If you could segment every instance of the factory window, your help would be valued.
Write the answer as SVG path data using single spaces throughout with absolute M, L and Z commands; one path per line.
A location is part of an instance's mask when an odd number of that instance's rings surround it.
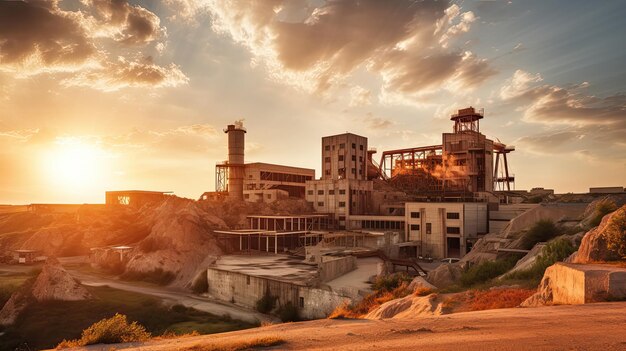
M 354 143 L 352 143 L 352 148 L 355 149 L 356 149 L 356 144 Z
M 352 174 L 356 174 L 356 168 L 352 168 L 351 171 Z
M 338 219 L 340 221 L 345 221 L 346 217 L 344 216 L 339 216 Z
M 271 194 L 267 194 L 267 198 L 270 199 L 272 198 Z
M 346 203 L 344 202 L 339 202 L 338 206 L 341 207 L 345 207 L 346 205 Z
M 244 194 L 244 198 L 247 199 L 251 198 L 250 197 L 250 195 L 248 194 Z
M 299 297 L 299 306 L 300 308 L 304 308 L 304 297 Z
M 326 151 L 330 151 L 330 145 L 326 145 L 325 148 Z
M 363 162 L 363 157 L 361 156 L 359 156 L 359 161 L 362 162 Z
M 332 190 L 329 190 L 328 193 L 330 195 L 334 195 L 335 192 L 333 188 Z
M 460 227 L 447 227 L 446 230 L 447 234 L 460 234 Z
M 341 195 L 345 195 L 346 193 L 345 189 L 339 189 L 339 194 Z
M 318 190 L 317 194 L 318 192 L 318 195 L 324 195 L 324 190 Z
M 325 157 L 325 161 L 326 163 L 330 163 L 331 161 L 331 157 Z
M 325 174 L 329 176 L 330 174 L 331 176 L 331 170 L 327 169 L 326 171 L 325 169 Z
M 455 212 L 450 212 L 446 214 L 446 218 L 449 219 L 459 219 L 460 217 L 459 213 Z
M 324 202 L 319 202 L 317 203 L 318 207 L 323 207 L 324 206 Z
M 420 230 L 420 226 L 417 224 L 413 224 L 410 226 L 410 230 L 414 231 L 418 231 Z
M 420 212 L 411 212 L 411 218 L 420 218 Z
M 345 143 L 340 143 L 339 146 L 340 149 L 344 149 L 345 147 Z
M 356 156 L 354 155 L 350 158 L 352 158 L 352 161 L 356 161 Z
M 363 173 L 361 169 L 359 169 L 359 175 L 362 175 Z
M 431 234 L 432 232 L 432 227 L 431 223 L 426 223 L 426 234 Z
M 309 195 L 313 195 L 314 193 L 314 191 L 312 190 L 308 190 L 307 193 Z
M 246 276 L 246 281 L 247 285 L 250 285 L 251 280 L 250 277 L 251 276 Z
M 364 146 L 363 145 L 359 145 L 359 148 L 361 151 L 364 150 Z
M 339 161 L 344 161 L 344 156 L 343 155 L 339 155 L 338 158 Z

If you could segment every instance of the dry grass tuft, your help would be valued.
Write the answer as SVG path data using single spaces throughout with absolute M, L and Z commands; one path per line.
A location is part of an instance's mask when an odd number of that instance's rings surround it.
M 451 308 L 455 308 L 456 312 L 485 310 L 518 307 L 522 302 L 536 292 L 532 289 L 510 288 L 497 288 L 488 290 L 470 290 L 463 294 L 455 294 L 444 301 L 444 304 Z
M 186 348 L 179 349 L 178 351 L 237 351 L 248 350 L 256 348 L 277 346 L 285 344 L 287 342 L 285 340 L 277 337 L 263 337 L 248 341 L 244 341 L 229 343 L 222 345 L 196 345 Z
M 409 283 L 403 282 L 398 286 L 390 291 L 384 289 L 382 290 L 376 291 L 364 297 L 360 302 L 355 305 L 345 304 L 339 306 L 330 314 L 328 318 L 331 319 L 345 318 L 354 319 L 362 318 L 367 314 L 383 304 L 389 301 L 409 295 L 411 292 L 408 287 Z

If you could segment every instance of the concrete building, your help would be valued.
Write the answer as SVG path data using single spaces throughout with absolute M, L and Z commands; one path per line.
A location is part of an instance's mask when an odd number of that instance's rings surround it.
M 244 194 L 246 190 L 267 190 L 274 189 L 286 191 L 288 196 L 304 198 L 305 193 L 306 181 L 315 179 L 315 170 L 311 169 L 264 163 L 250 163 L 245 165 L 244 170 Z
M 125 191 L 108 191 L 105 193 L 106 201 L 105 200 L 106 205 L 122 205 L 127 206 L 140 207 L 148 203 L 158 202 L 164 200 L 171 192 L 146 191 L 136 190 L 127 190 Z
M 323 213 L 333 214 L 335 220 L 340 228 L 344 228 L 351 215 L 360 215 L 365 214 L 368 210 L 368 205 L 373 189 L 373 181 L 352 179 L 327 179 L 307 181 L 306 186 L 306 200 L 312 204 L 316 212 Z
M 368 155 L 367 138 L 350 133 L 335 135 L 322 138 L 322 174 L 321 179 L 325 180 L 332 179 L 334 180 L 341 179 L 367 180 L 367 163 Z
M 612 187 L 593 187 L 589 188 L 589 193 L 594 194 L 619 194 L 624 193 L 624 187 L 620 186 L 614 186 Z
M 416 249 L 416 254 L 420 256 L 427 256 L 435 258 L 454 257 L 461 257 L 471 250 L 472 245 L 480 236 L 488 232 L 488 215 L 487 203 L 414 203 L 406 203 L 405 219 L 407 242 L 414 242 Z

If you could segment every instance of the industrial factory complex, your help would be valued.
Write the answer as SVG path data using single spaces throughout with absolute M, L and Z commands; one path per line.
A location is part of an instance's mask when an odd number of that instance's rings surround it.
M 406 257 L 459 258 L 466 254 L 479 237 L 489 232 L 491 225 L 499 228 L 501 219 L 490 220 L 490 212 L 496 212 L 515 197 L 514 176 L 509 172 L 508 155 L 515 148 L 488 138 L 480 132 L 480 122 L 484 116 L 483 111 L 470 107 L 459 111 L 450 118 L 453 124 L 451 133 L 443 133 L 441 145 L 417 146 L 404 149 L 383 151 L 379 161 L 375 159 L 377 151 L 369 146 L 367 137 L 347 133 L 323 137 L 321 141 L 321 177 L 315 178 L 315 170 L 262 163 L 244 163 L 246 130 L 241 123 L 230 125 L 224 130 L 228 137 L 228 160 L 216 164 L 216 191 L 204 193 L 199 200 L 226 199 L 255 202 L 270 202 L 289 197 L 304 198 L 317 214 L 298 217 L 251 218 L 245 232 L 234 232 L 230 235 L 245 237 L 245 242 L 256 250 L 279 252 L 276 237 L 295 238 L 280 248 L 291 250 L 311 242 L 317 242 L 323 236 L 320 231 L 332 232 L 336 238 L 340 231 L 347 237 L 382 234 L 393 232 L 397 242 L 396 251 Z M 249 231 L 271 231 L 277 234 L 271 234 Z M 256 246 L 252 241 L 256 234 Z
M 206 230 L 227 254 L 207 261 L 200 269 L 206 269 L 209 297 L 253 309 L 263 296 L 274 296 L 278 305 L 294 304 L 303 318 L 323 318 L 340 304 L 358 299 L 368 293 L 370 277 L 386 272 L 402 271 L 421 276 L 441 260 L 449 262 L 463 258 L 483 235 L 503 232 L 514 218 L 539 205 L 527 200 L 533 197 L 554 196 L 554 190 L 539 188 L 523 191 L 515 190 L 515 176 L 511 173 L 509 158 L 515 147 L 488 138 L 479 130 L 484 111 L 468 107 L 451 116 L 451 132 L 442 133 L 440 145 L 410 145 L 406 148 L 379 152 L 369 144 L 366 136 L 347 133 L 321 137 L 320 150 L 321 172 L 318 178 L 314 169 L 258 162 L 245 163 L 245 139 L 248 132 L 240 121 L 224 128 L 228 141 L 228 160 L 217 163 L 215 169 L 215 190 L 204 192 L 197 201 L 212 206 L 231 203 L 262 203 L 267 205 L 241 208 L 265 208 L 264 213 L 250 213 L 235 227 Z M 138 208 L 172 197 L 169 191 L 106 191 L 106 204 L 88 206 L 128 206 Z M 133 249 L 132 245 L 92 248 L 92 257 L 112 255 L 123 261 Z M 31 204 L 28 211 L 76 211 L 78 205 Z M 284 200 L 284 204 L 297 203 L 299 211 L 268 213 L 273 203 Z M 624 193 L 624 187 L 591 188 L 589 194 Z M 31 252 L 16 252 L 24 261 Z

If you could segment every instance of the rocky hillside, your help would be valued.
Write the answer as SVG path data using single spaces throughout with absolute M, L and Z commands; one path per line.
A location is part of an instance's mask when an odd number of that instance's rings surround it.
M 30 302 L 34 300 L 39 302 L 52 300 L 67 301 L 72 301 L 85 300 L 91 298 L 90 293 L 75 279 L 65 270 L 55 258 L 49 258 L 36 278 L 28 281 L 19 289 L 15 292 L 0 311 L 0 325 L 8 325 L 14 323 L 21 311 L 25 309 Z

